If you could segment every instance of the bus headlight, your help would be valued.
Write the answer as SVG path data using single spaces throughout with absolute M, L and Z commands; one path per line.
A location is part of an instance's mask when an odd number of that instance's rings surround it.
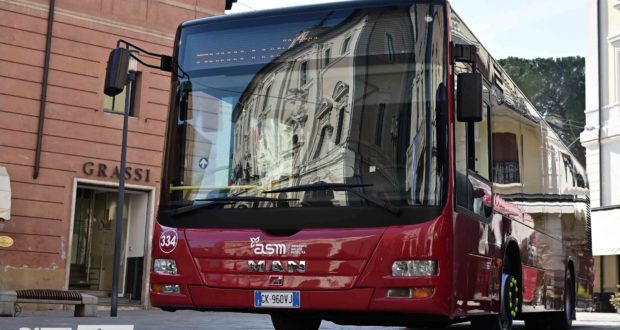
M 159 274 L 166 275 L 175 275 L 178 273 L 176 263 L 174 259 L 155 259 L 154 262 L 154 271 Z
M 403 260 L 401 261 L 395 261 L 392 266 L 392 276 L 403 277 L 426 276 L 437 275 L 437 262 L 433 260 Z

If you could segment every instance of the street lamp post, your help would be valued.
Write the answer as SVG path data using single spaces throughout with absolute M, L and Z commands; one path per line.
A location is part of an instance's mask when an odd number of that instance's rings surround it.
M 104 94 L 113 97 L 125 90 L 125 105 L 124 109 L 121 151 L 121 160 L 119 178 L 119 190 L 117 204 L 117 210 L 115 226 L 114 245 L 114 258 L 112 286 L 111 308 L 110 317 L 117 317 L 118 292 L 119 280 L 121 265 L 122 228 L 125 188 L 126 166 L 126 158 L 128 123 L 129 110 L 131 99 L 132 89 L 135 88 L 133 83 L 136 75 L 138 62 L 150 68 L 156 69 L 167 72 L 173 72 L 173 70 L 181 72 L 180 77 L 188 77 L 187 73 L 181 69 L 171 56 L 164 55 L 150 52 L 120 38 L 118 41 L 115 49 L 111 51 L 107 64 L 104 90 Z M 151 56 L 158 58 L 160 61 L 159 65 L 148 64 L 138 58 L 138 50 Z M 125 45 L 125 48 L 120 48 L 121 43 Z M 129 50 L 130 46 L 137 50 Z
M 125 86 L 125 103 L 123 117 L 122 142 L 121 147 L 121 154 L 118 197 L 117 204 L 114 241 L 114 261 L 113 268 L 112 291 L 110 317 L 117 317 L 118 293 L 119 279 L 121 268 L 122 226 L 124 206 L 125 188 L 126 162 L 127 141 L 128 129 L 128 120 L 132 89 L 132 83 L 135 79 L 138 63 L 137 59 L 138 51 L 131 51 L 131 55 L 129 61 Z

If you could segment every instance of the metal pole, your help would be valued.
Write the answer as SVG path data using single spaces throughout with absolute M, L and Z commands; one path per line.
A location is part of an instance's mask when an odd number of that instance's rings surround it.
M 37 136 L 37 142 L 35 152 L 35 161 L 34 166 L 33 179 L 37 179 L 39 175 L 41 159 L 42 144 L 46 105 L 47 91 L 50 62 L 53 27 L 55 7 L 55 0 L 50 0 L 48 18 L 45 52 L 43 71 L 42 87 L 40 99 L 39 118 Z
M 118 292 L 119 280 L 121 266 L 122 226 L 124 205 L 125 185 L 126 161 L 127 138 L 129 109 L 131 94 L 130 88 L 135 74 L 134 72 L 129 72 L 127 78 L 125 90 L 125 99 L 124 116 L 122 135 L 121 156 L 119 182 L 119 188 L 117 204 L 117 210 L 115 226 L 114 244 L 114 263 L 113 268 L 112 291 L 110 317 L 117 317 Z

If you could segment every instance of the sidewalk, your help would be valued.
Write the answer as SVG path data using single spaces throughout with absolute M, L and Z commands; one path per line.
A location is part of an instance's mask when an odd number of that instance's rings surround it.
M 577 320 L 577 321 L 581 321 L 604 322 L 619 322 L 620 324 L 620 314 L 618 313 L 594 313 L 584 312 L 580 313 L 578 312 L 576 316 Z

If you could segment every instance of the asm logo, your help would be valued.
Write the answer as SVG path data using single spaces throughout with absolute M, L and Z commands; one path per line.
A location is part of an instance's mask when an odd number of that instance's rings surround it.
M 286 254 L 287 249 L 286 245 L 281 243 L 275 244 L 266 244 L 260 243 L 260 236 L 254 238 L 250 238 L 251 245 L 250 248 L 252 248 L 255 254 L 260 255 L 282 255 Z

